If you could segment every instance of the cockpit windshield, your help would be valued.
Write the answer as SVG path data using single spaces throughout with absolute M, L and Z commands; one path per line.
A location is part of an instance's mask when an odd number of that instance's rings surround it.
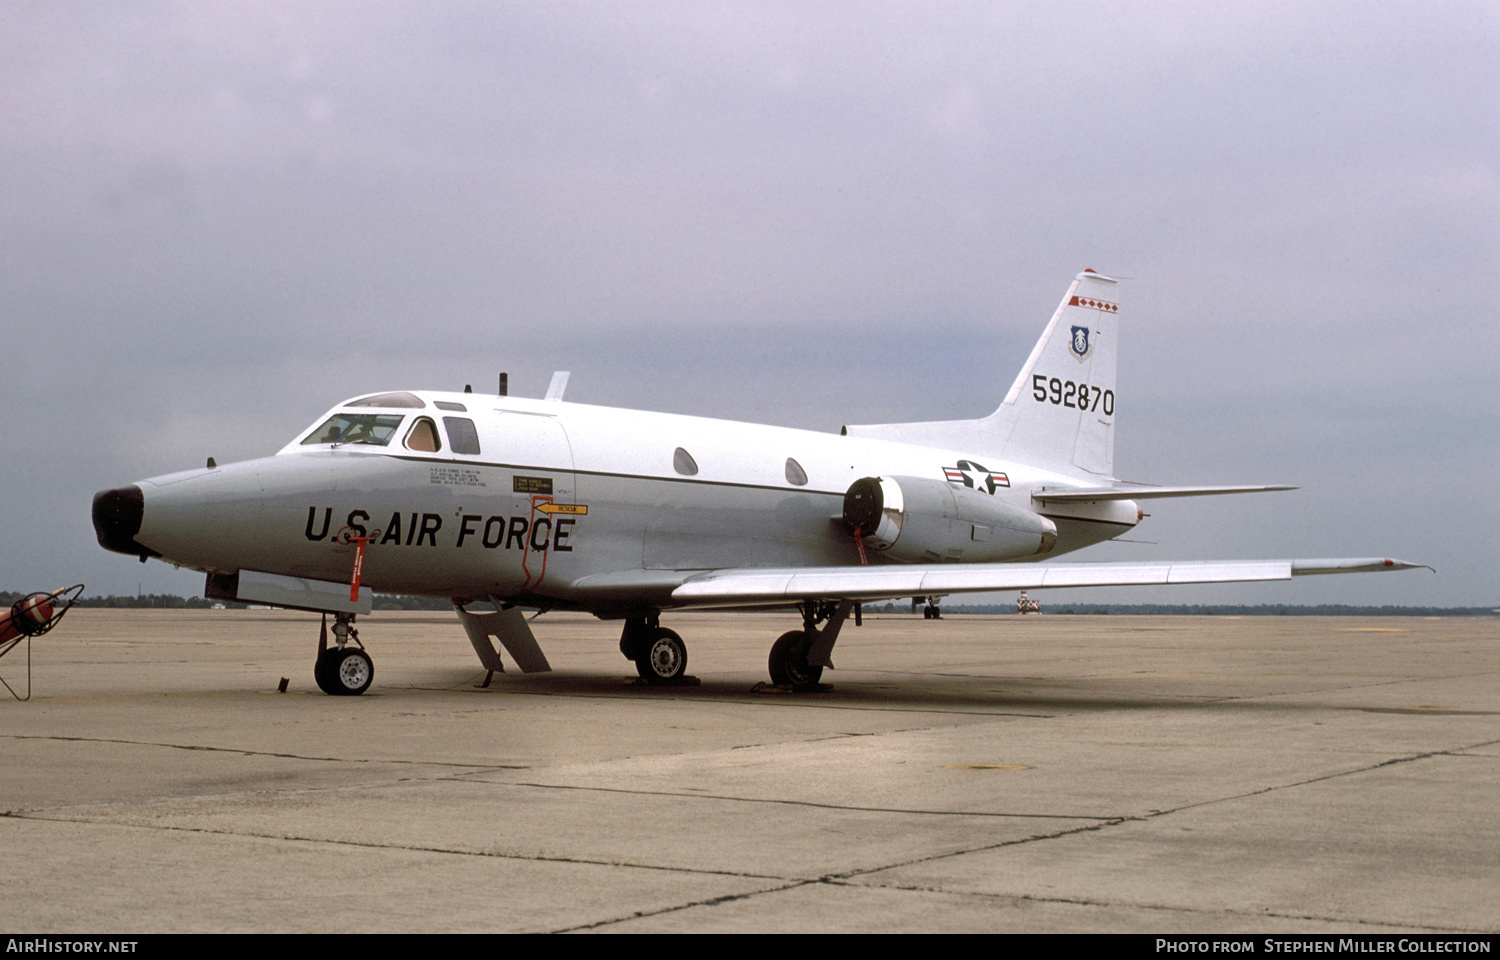
M 400 415 L 336 413 L 302 441 L 302 445 L 354 443 L 387 446 L 404 418 Z

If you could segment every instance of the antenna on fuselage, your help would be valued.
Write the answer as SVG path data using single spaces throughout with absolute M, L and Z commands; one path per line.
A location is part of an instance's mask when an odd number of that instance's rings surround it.
M 499 375 L 499 380 L 498 395 L 503 397 L 508 395 L 508 373 L 502 371 Z

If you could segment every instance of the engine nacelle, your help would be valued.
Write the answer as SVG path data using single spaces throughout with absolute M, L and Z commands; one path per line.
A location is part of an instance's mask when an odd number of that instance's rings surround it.
M 868 546 L 897 561 L 912 563 L 963 562 L 991 562 L 1022 559 L 1051 551 L 1057 539 L 1057 528 L 1051 520 L 1007 503 L 992 495 L 934 479 L 911 477 L 865 477 L 854 482 L 845 495 L 842 519 L 851 532 L 857 530 Z

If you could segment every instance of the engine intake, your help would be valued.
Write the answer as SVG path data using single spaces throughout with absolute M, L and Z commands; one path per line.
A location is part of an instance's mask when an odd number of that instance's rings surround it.
M 845 494 L 842 520 L 851 533 L 857 531 L 870 547 L 897 561 L 911 563 L 962 562 L 992 562 L 1022 559 L 1051 551 L 1057 539 L 1057 528 L 1051 520 L 1009 504 L 995 496 L 942 481 L 916 477 L 867 477 L 856 480 Z

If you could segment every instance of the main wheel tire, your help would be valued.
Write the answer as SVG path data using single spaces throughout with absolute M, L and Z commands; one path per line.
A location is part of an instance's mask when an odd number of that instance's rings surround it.
M 325 676 L 332 689 L 324 688 L 332 695 L 354 696 L 364 693 L 370 686 L 373 680 L 373 664 L 371 659 L 363 650 L 353 647 L 346 647 L 341 651 L 330 651 L 329 664 L 325 671 Z
M 659 685 L 676 683 L 685 675 L 687 659 L 686 645 L 677 633 L 665 628 L 659 628 L 650 635 L 649 641 L 640 646 L 635 662 L 640 677 L 652 684 Z
M 790 686 L 797 690 L 815 689 L 822 677 L 823 667 L 809 664 L 807 659 L 813 640 L 806 631 L 792 631 L 782 635 L 772 646 L 768 662 L 768 667 L 773 683 L 778 686 Z
M 635 661 L 643 653 L 643 648 L 651 637 L 651 631 L 644 620 L 627 620 L 622 630 L 619 648 L 622 655 L 628 660 Z
M 338 651 L 334 649 L 328 649 L 321 652 L 315 661 L 314 676 L 318 688 L 327 694 L 334 695 L 338 693 L 332 678 L 332 662 Z

